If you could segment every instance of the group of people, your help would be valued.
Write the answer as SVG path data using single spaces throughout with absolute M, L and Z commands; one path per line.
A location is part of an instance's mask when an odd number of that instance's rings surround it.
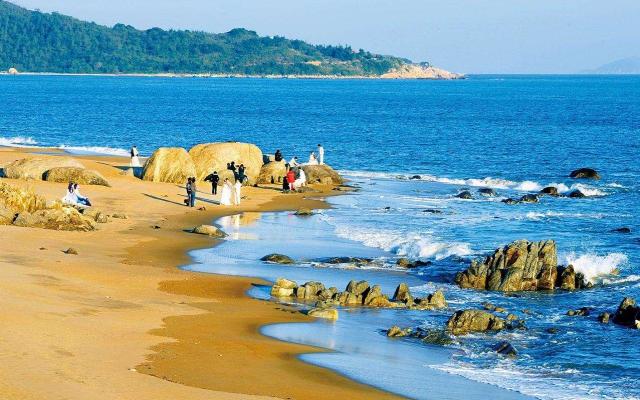
M 294 156 L 289 160 L 288 165 L 291 169 L 303 165 L 324 165 L 324 158 L 325 152 L 323 147 L 320 143 L 317 146 L 317 156 L 315 152 L 311 152 L 309 156 L 308 162 L 305 164 L 300 164 L 298 158 L 299 157 Z M 277 150 L 274 157 L 275 161 L 282 161 L 283 157 L 281 151 Z
M 286 175 L 283 180 L 283 192 L 295 191 L 297 187 L 298 188 L 306 186 L 307 180 L 305 170 L 301 167 L 289 167 Z
M 227 169 L 233 171 L 234 175 L 234 183 L 230 182 L 229 178 L 225 178 L 222 185 L 219 204 L 227 206 L 232 205 L 240 205 L 241 201 L 242 184 L 248 179 L 245 173 L 245 167 L 242 163 L 236 168 L 235 162 L 227 163 Z M 189 178 L 185 187 L 187 192 L 187 199 L 185 199 L 185 205 L 195 208 L 196 195 L 197 191 L 195 178 Z M 211 182 L 212 187 L 211 191 L 212 195 L 217 195 L 221 177 L 216 170 L 203 179 L 206 182 Z
M 88 197 L 83 196 L 80 192 L 78 183 L 69 182 L 66 195 L 63 197 L 62 201 L 64 204 L 71 205 L 76 207 L 81 208 L 91 207 L 92 205 Z

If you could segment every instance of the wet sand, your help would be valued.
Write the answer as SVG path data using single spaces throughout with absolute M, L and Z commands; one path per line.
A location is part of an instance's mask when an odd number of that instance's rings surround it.
M 152 183 L 121 174 L 117 166 L 125 166 L 128 160 L 115 157 L 77 156 L 86 167 L 98 170 L 110 181 L 113 187 L 83 186 L 83 191 L 99 209 L 109 214 L 117 212 L 128 214 L 128 219 L 112 219 L 92 232 L 65 232 L 0 225 L 0 292 L 3 296 L 0 317 L 0 391 L 3 399 L 184 399 L 293 398 L 324 399 L 337 396 L 355 398 L 396 398 L 391 395 L 357 383 L 325 369 L 305 364 L 296 358 L 298 354 L 321 350 L 276 341 L 259 335 L 261 325 L 279 322 L 305 321 L 308 317 L 277 304 L 248 298 L 244 293 L 254 284 L 262 284 L 259 280 L 188 272 L 177 268 L 189 262 L 187 252 L 191 249 L 214 246 L 214 239 L 185 232 L 189 228 L 238 211 L 267 211 L 322 207 L 327 204 L 299 195 L 283 195 L 273 188 L 247 188 L 243 193 L 247 198 L 241 207 L 222 207 L 209 203 L 208 185 L 199 184 L 199 206 L 205 205 L 206 212 L 183 207 L 184 190 L 180 185 Z M 51 200 L 64 196 L 66 184 L 1 179 L 10 184 L 31 188 Z M 0 148 L 0 166 L 36 150 Z M 69 247 L 77 248 L 79 255 L 68 255 L 62 252 Z

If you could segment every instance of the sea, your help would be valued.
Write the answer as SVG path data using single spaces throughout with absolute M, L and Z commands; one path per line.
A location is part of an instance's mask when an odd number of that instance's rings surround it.
M 286 157 L 307 158 L 320 142 L 326 150 L 325 161 L 346 177 L 355 191 L 327 199 L 332 208 L 303 219 L 288 212 L 234 215 L 215 222 L 231 235 L 219 246 L 192 252 L 193 262 L 185 269 L 264 278 L 270 282 L 283 276 L 301 282 L 316 280 L 341 289 L 352 279 L 365 279 L 391 294 L 399 282 L 406 282 L 417 297 L 442 288 L 449 304 L 448 310 L 428 311 L 341 309 L 339 321 L 265 326 L 261 332 L 274 338 L 326 348 L 330 352 L 299 355 L 303 361 L 332 369 L 355 380 L 414 399 L 534 398 L 543 399 L 640 399 L 639 330 L 598 322 L 600 312 L 614 312 L 624 296 L 640 299 L 640 161 L 640 76 L 578 76 L 474 75 L 457 81 L 156 78 L 146 77 L 0 76 L 0 146 L 58 147 L 71 153 L 126 155 L 133 144 L 146 156 L 159 146 L 191 146 L 200 142 L 241 141 L 256 143 L 267 154 L 280 148 Z M 592 289 L 572 292 L 504 294 L 458 288 L 453 282 L 456 273 L 496 249 L 518 239 L 557 241 L 560 263 L 571 264 L 595 285 Z M 454 310 L 480 307 L 489 301 L 524 319 L 528 329 L 457 337 L 448 345 L 436 345 L 409 338 L 389 339 L 384 333 L 391 325 L 440 330 Z M 542 197 L 539 202 L 508 205 L 500 200 L 537 192 L 547 186 L 556 186 L 563 195 L 579 189 L 585 198 Z M 374 264 L 363 266 L 326 264 L 323 259 L 336 256 L 374 258 Z M 261 262 L 260 257 L 275 251 L 298 259 L 294 266 L 279 266 Z M 595 168 L 601 176 L 600 180 L 569 179 L 570 171 L 583 167 Z M 430 265 L 407 271 L 394 266 L 399 257 L 430 261 Z M 495 353 L 496 344 L 508 340 L 519 352 L 514 358 Z M 269 286 L 255 286 L 247 295 L 269 300 Z M 568 316 L 567 310 L 591 307 L 589 316 Z M 493 188 L 496 196 L 483 196 L 478 189 Z M 464 190 L 471 192 L 472 200 L 455 197 Z

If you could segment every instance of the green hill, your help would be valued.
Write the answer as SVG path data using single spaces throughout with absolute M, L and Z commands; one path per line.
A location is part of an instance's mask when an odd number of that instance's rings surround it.
M 130 26 L 118 24 L 111 28 L 55 13 L 44 13 L 25 9 L 8 2 L 0 0 L 0 70 L 16 67 L 19 71 L 73 73 L 195 73 L 270 75 L 379 75 L 411 61 L 395 57 L 378 55 L 362 50 L 355 52 L 349 47 L 312 45 L 300 40 L 292 40 L 281 37 L 264 37 L 245 29 L 234 29 L 227 33 L 215 34 L 193 31 L 164 30 L 157 28 L 146 30 L 138 30 Z

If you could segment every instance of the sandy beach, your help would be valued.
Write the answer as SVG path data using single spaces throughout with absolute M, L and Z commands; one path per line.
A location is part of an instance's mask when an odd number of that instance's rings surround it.
M 322 201 L 306 199 L 302 194 L 284 195 L 274 188 L 247 188 L 244 194 L 247 198 L 240 207 L 221 207 L 209 202 L 208 185 L 199 185 L 199 206 L 206 206 L 204 211 L 183 207 L 184 190 L 180 185 L 145 182 L 120 172 L 129 160 L 115 157 L 77 156 L 85 167 L 99 171 L 113 187 L 85 186 L 82 190 L 102 212 L 127 214 L 128 219 L 113 219 L 90 232 L 68 232 L 0 225 L 0 290 L 3 300 L 0 328 L 0 391 L 5 399 L 137 399 L 332 398 L 390 398 L 394 396 L 351 381 L 333 372 L 298 361 L 296 355 L 321 350 L 276 341 L 260 335 L 258 331 L 262 325 L 280 322 L 308 321 L 308 317 L 278 304 L 251 299 L 244 293 L 259 280 L 186 272 L 177 267 L 189 262 L 187 250 L 214 246 L 214 239 L 184 231 L 224 215 L 245 211 L 295 210 L 301 207 L 316 208 L 327 207 Z M 3 183 L 30 188 L 50 200 L 62 198 L 67 184 L 3 179 Z M 25 152 L 47 150 L 0 148 L 0 166 L 25 156 Z M 77 256 L 63 253 L 69 246 L 77 250 Z

